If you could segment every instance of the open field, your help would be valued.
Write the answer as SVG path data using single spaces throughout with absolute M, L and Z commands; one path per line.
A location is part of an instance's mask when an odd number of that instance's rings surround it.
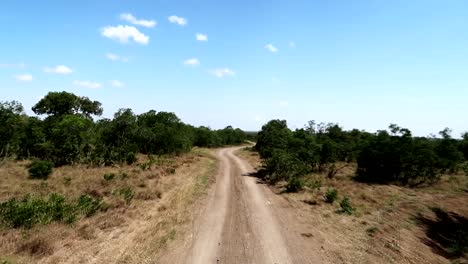
M 29 179 L 25 166 L 29 163 L 8 161 L 1 164 L 0 201 L 31 194 L 40 197 L 53 193 L 63 194 L 67 200 L 73 201 L 83 194 L 102 200 L 101 210 L 89 217 L 81 216 L 73 224 L 53 223 L 46 225 L 35 225 L 31 229 L 21 228 L 0 228 L 0 263 L 147 263 L 156 259 L 158 254 L 170 243 L 186 232 L 192 219 L 191 209 L 209 186 L 217 164 L 209 150 L 195 148 L 192 152 L 176 157 L 167 156 L 150 159 L 146 156 L 140 156 L 137 165 L 93 168 L 82 165 L 61 167 L 56 169 L 47 181 Z
M 301 235 L 320 244 L 322 248 L 320 254 L 337 263 L 467 263 L 468 259 L 466 255 L 456 253 L 457 251 L 466 252 L 466 248 L 456 248 L 465 246 L 467 234 L 468 220 L 468 177 L 461 175 L 443 176 L 440 182 L 434 185 L 416 188 L 409 188 L 392 185 L 374 185 L 356 182 L 352 180 L 356 165 L 349 164 L 332 179 L 318 173 L 304 176 L 305 190 L 298 193 L 285 193 L 283 182 L 269 188 L 283 199 L 282 205 L 296 215 L 297 219 L 308 227 Z M 262 163 L 257 153 L 246 148 L 239 151 L 238 155 L 249 162 L 254 167 L 260 170 Z M 340 207 L 338 202 L 347 196 L 355 210 L 351 215 L 337 213 Z M 327 203 L 324 198 L 329 188 L 335 188 L 339 196 L 334 203 Z

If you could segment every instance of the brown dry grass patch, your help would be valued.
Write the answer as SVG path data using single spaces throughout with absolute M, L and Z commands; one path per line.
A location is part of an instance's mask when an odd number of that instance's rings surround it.
M 4 259 L 14 263 L 76 263 L 81 262 L 114 263 L 125 260 L 125 263 L 140 263 L 144 259 L 158 254 L 159 249 L 177 237 L 181 225 L 190 220 L 190 206 L 200 197 L 211 182 L 216 163 L 209 151 L 204 149 L 195 149 L 190 153 L 179 156 L 161 157 L 149 167 L 141 164 L 148 164 L 150 158 L 140 155 L 137 164 L 130 166 L 126 165 L 111 167 L 89 167 L 82 165 L 60 167 L 45 181 L 28 179 L 27 169 L 28 161 L 15 162 L 10 160 L 0 166 L 0 202 L 16 197 L 22 197 L 27 194 L 45 196 L 53 192 L 63 194 L 70 200 L 77 199 L 80 195 L 85 194 L 103 199 L 106 210 L 91 217 L 81 219 L 72 225 L 55 223 L 45 226 L 36 226 L 29 230 L 0 227 L 0 264 Z M 124 188 L 129 188 L 135 193 L 129 205 L 119 192 Z M 104 180 L 104 174 L 114 174 L 113 180 Z M 138 244 L 147 243 L 144 247 Z

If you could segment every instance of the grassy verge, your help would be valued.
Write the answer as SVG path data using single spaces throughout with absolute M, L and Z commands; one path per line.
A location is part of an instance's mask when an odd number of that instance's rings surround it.
M 185 239 L 187 234 L 191 229 L 191 224 L 195 217 L 194 212 L 194 208 L 197 201 L 206 194 L 208 189 L 214 181 L 216 174 L 217 164 L 216 159 L 210 151 L 205 149 L 194 149 L 193 153 L 201 157 L 201 162 L 185 174 L 185 179 L 178 184 L 161 202 L 158 209 L 158 216 L 151 221 L 141 233 L 147 234 L 140 237 L 133 247 L 128 250 L 129 254 L 121 258 L 122 261 L 128 263 L 139 263 L 151 260 L 158 259 L 160 254 L 174 245 L 179 245 Z
M 138 263 L 148 255 L 154 256 L 182 233 L 180 227 L 190 220 L 190 209 L 196 200 L 201 197 L 210 184 L 215 172 L 216 164 L 214 157 L 206 149 L 195 149 L 190 153 L 175 157 L 154 157 L 140 156 L 136 165 L 128 166 L 94 168 L 83 166 L 67 166 L 59 168 L 46 180 L 31 180 L 28 176 L 27 169 L 29 162 L 19 162 L 9 161 L 0 166 L 0 174 L 3 178 L 0 182 L 0 260 L 9 263 L 35 263 L 40 259 L 46 262 L 85 262 L 90 260 L 86 258 L 95 255 L 95 250 L 101 249 L 102 255 L 94 256 L 104 260 L 100 263 L 115 262 L 117 258 L 123 261 L 129 257 L 131 263 Z M 117 241 L 113 240 L 116 232 L 122 234 Z M 111 240 L 115 241 L 109 246 Z

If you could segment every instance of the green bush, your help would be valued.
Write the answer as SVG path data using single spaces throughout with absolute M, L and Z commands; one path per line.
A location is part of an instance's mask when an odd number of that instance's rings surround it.
M 93 215 L 98 211 L 101 209 L 102 203 L 102 199 L 97 198 L 95 199 L 92 197 L 86 194 L 79 196 L 77 207 L 81 213 L 87 217 L 89 217 Z
M 70 223 L 74 222 L 76 218 L 74 207 L 72 204 L 66 202 L 64 196 L 54 193 L 49 195 L 48 199 L 46 199 L 29 195 L 20 200 L 13 198 L 5 202 L 0 204 L 0 220 L 5 224 L 13 228 L 18 228 L 22 227 L 27 228 L 31 228 L 37 224 L 48 224 L 55 221 Z
M 271 157 L 266 160 L 266 164 L 265 168 L 268 175 L 268 179 L 271 184 L 274 184 L 280 181 L 299 177 L 303 175 L 307 172 L 306 166 L 301 162 L 292 154 L 283 151 L 277 150 L 271 154 Z
M 126 159 L 126 163 L 129 165 L 130 165 L 136 162 L 137 161 L 137 157 L 134 152 L 131 152 L 127 153 Z
M 462 169 L 466 177 L 467 175 L 468 177 L 468 162 L 466 162 L 462 165 Z
M 0 223 L 13 228 L 19 228 L 23 227 L 28 229 L 33 227 L 34 225 L 41 224 L 45 225 L 54 222 L 61 222 L 70 224 L 76 221 L 79 213 L 87 217 L 92 216 L 100 210 L 103 210 L 104 204 L 101 198 L 94 198 L 86 194 L 80 196 L 76 203 L 67 202 L 63 195 L 52 193 L 46 198 L 39 197 L 28 195 L 21 200 L 14 198 L 0 204 Z M 133 198 L 133 193 L 126 190 L 122 192 L 125 200 L 128 202 Z
M 286 187 L 286 191 L 289 192 L 297 192 L 303 189 L 303 184 L 302 180 L 297 177 L 291 177 L 288 181 L 288 183 Z
M 440 162 L 440 158 L 436 153 L 437 141 L 431 140 L 424 138 L 414 138 L 409 130 L 395 126 L 391 126 L 392 134 L 390 134 L 386 131 L 381 131 L 376 135 L 370 138 L 362 147 L 357 160 L 358 166 L 356 179 L 360 181 L 378 183 L 393 183 L 405 185 L 415 185 L 423 183 L 435 183 L 439 178 L 439 172 L 446 167 L 441 167 Z
M 112 180 L 117 176 L 113 173 L 106 173 L 107 174 L 104 174 L 103 178 L 105 179 L 103 180 L 110 181 Z
M 321 187 L 322 187 L 322 181 L 319 179 L 312 179 L 314 180 L 310 180 L 306 182 L 306 186 L 307 186 L 313 190 L 318 189 Z
M 119 190 L 119 194 L 120 194 L 127 204 L 127 205 L 130 204 L 134 196 L 134 192 L 131 187 L 125 187 Z
M 338 193 L 336 189 L 332 188 L 330 189 L 328 189 L 325 195 L 325 201 L 328 203 L 333 203 L 338 197 Z
M 348 197 L 344 197 L 342 201 L 340 203 L 340 207 L 339 211 L 340 213 L 344 213 L 350 215 L 355 211 L 355 209 L 352 205 Z
M 151 163 L 149 162 L 143 162 L 145 163 L 138 164 L 138 165 L 142 171 L 145 171 L 150 169 L 151 167 Z
M 52 163 L 53 162 L 37 160 L 39 161 L 34 161 L 29 165 L 29 169 L 28 171 L 31 179 L 40 179 L 47 180 L 51 173 L 52 175 L 54 164 Z

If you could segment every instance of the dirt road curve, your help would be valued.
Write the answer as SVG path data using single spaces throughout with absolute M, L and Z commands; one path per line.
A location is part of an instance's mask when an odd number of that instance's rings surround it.
M 247 175 L 254 171 L 248 163 L 233 154 L 239 147 L 222 149 L 217 153 L 220 161 L 220 170 L 217 178 L 215 190 L 211 195 L 202 214 L 196 224 L 190 250 L 186 257 L 186 264 L 228 263 L 253 263 L 257 264 L 266 263 L 270 264 L 299 263 L 323 263 L 316 253 L 321 248 L 305 237 L 303 232 L 307 227 L 297 222 L 296 217 L 289 212 L 287 202 L 273 193 L 265 186 L 259 183 L 256 178 Z

